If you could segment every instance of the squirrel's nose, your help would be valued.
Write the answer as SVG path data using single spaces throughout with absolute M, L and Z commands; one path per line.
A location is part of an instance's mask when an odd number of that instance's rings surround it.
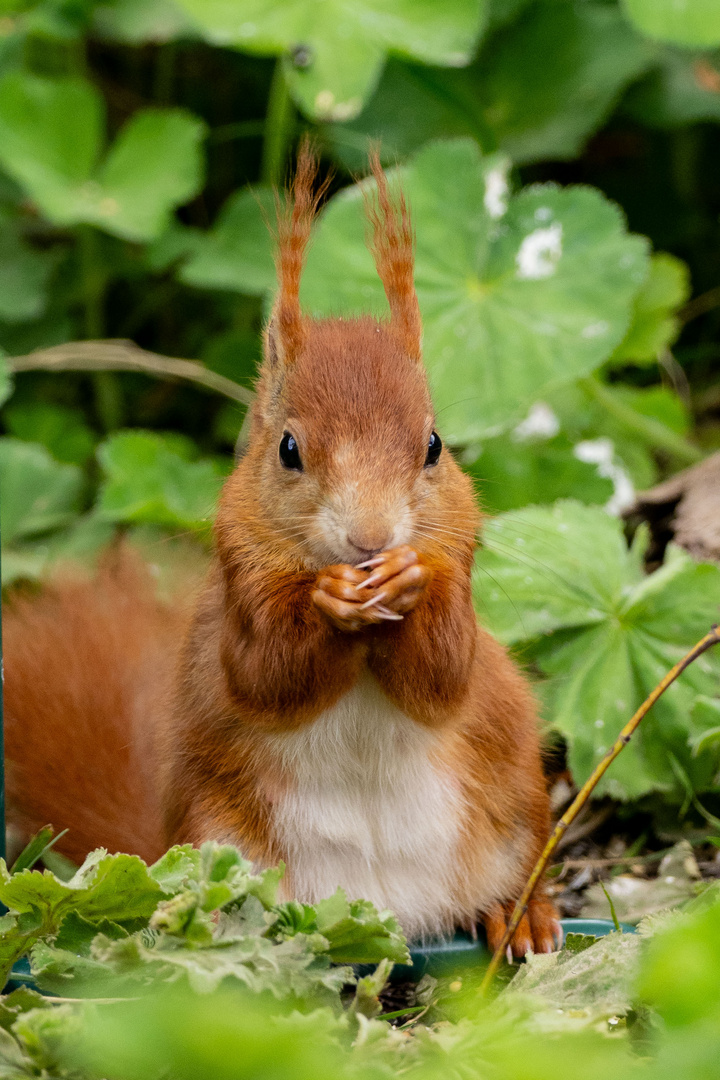
M 359 560 L 364 561 L 374 557 L 388 545 L 390 539 L 390 535 L 387 531 L 378 532 L 362 532 L 357 531 L 352 534 L 348 533 L 347 538 L 350 545 L 357 550 Z

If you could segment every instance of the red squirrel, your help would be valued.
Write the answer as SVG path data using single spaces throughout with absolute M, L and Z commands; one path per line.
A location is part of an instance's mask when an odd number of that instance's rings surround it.
M 215 528 L 215 559 L 188 627 L 183 611 L 162 606 L 126 552 L 102 569 L 97 582 L 50 585 L 40 597 L 16 599 L 6 614 L 7 719 L 11 820 L 22 830 L 49 821 L 72 828 L 63 849 L 78 857 L 97 844 L 154 858 L 171 842 L 235 842 L 259 867 L 286 861 L 285 894 L 311 903 L 339 887 L 394 911 L 411 940 L 483 923 L 493 947 L 549 832 L 549 810 L 534 703 L 524 679 L 501 646 L 477 623 L 471 600 L 471 571 L 480 518 L 471 485 L 438 435 L 421 354 L 421 319 L 413 279 L 414 242 L 409 212 L 402 194 L 392 195 L 376 155 L 371 159 L 378 197 L 367 204 L 373 232 L 372 252 L 390 306 L 390 318 L 312 319 L 302 314 L 298 292 L 306 249 L 321 193 L 312 151 L 302 146 L 287 211 L 279 213 L 278 295 L 267 331 L 247 451 L 224 486 Z M 561 932 L 553 904 L 538 894 L 513 938 L 513 953 L 554 950 Z

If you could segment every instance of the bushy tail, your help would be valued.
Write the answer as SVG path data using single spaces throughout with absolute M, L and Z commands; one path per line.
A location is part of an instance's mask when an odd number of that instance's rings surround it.
M 181 610 L 160 603 L 149 570 L 126 548 L 110 552 L 93 581 L 67 577 L 54 581 L 38 595 L 14 595 L 3 611 L 7 793 L 9 837 L 19 846 L 47 822 L 69 831 L 57 847 L 76 862 L 97 846 L 139 854 L 148 861 L 157 858 L 164 848 L 156 775 L 155 724 L 168 695 L 186 617 Z

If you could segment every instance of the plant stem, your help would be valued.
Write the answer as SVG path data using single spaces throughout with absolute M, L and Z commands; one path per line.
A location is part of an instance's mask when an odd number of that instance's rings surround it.
M 106 283 L 107 279 L 99 257 L 97 232 L 92 226 L 84 225 L 79 227 L 78 236 L 81 274 L 85 311 L 85 334 L 88 339 L 104 338 L 104 304 Z M 108 433 L 121 425 L 123 413 L 122 391 L 116 376 L 106 371 L 99 371 L 92 376 L 96 410 L 103 429 Z
M 98 257 L 98 237 L 95 229 L 88 225 L 81 225 L 78 230 L 79 257 L 84 305 L 85 336 L 89 339 L 104 338 L 104 303 L 105 281 Z
M 172 97 L 175 69 L 176 44 L 171 40 L 160 45 L 157 52 L 154 77 L 154 100 L 163 105 L 170 103 Z
M 276 62 L 271 83 L 264 129 L 264 140 L 261 171 L 262 182 L 280 187 L 284 179 L 284 173 L 289 149 L 295 126 L 295 111 L 288 89 L 283 67 L 283 60 L 280 56 Z
M 669 671 L 627 723 L 613 745 L 582 787 L 570 807 L 556 825 L 517 902 L 502 939 L 495 951 L 480 986 L 480 995 L 486 993 L 501 962 L 506 949 L 527 909 L 533 893 L 557 845 L 565 831 L 583 807 L 605 772 L 624 747 L 629 743 L 632 735 L 652 706 L 683 671 L 708 649 L 720 642 L 720 631 L 716 625 Z
M 580 379 L 580 385 L 585 392 L 599 404 L 624 427 L 635 434 L 639 435 L 655 446 L 666 451 L 687 465 L 694 464 L 704 457 L 701 450 L 660 422 L 650 417 L 644 416 L 622 401 L 611 389 L 592 376 Z
M 254 398 L 253 392 L 237 383 L 212 371 L 199 362 L 165 356 L 142 349 L 131 341 L 120 339 L 109 339 L 101 341 L 83 341 L 66 343 L 35 351 L 26 355 L 6 358 L 7 367 L 13 372 L 42 370 L 58 372 L 73 371 L 111 372 L 120 371 L 133 371 L 157 378 L 186 380 L 246 405 L 252 405 Z

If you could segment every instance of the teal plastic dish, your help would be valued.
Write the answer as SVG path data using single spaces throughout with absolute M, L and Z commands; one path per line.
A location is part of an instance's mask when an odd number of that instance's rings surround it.
M 484 937 L 480 936 L 474 942 L 467 933 L 459 932 L 451 940 L 434 942 L 421 946 L 415 946 L 410 949 L 412 965 L 395 965 L 391 977 L 391 981 L 418 981 L 426 974 L 436 977 L 455 973 L 465 968 L 484 966 L 491 957 Z M 560 920 L 564 934 L 575 933 L 601 937 L 615 930 L 612 920 L 575 918 Z M 620 924 L 623 932 L 635 932 L 635 928 L 627 924 Z M 363 974 L 373 970 L 372 966 L 364 967 L 358 973 Z

